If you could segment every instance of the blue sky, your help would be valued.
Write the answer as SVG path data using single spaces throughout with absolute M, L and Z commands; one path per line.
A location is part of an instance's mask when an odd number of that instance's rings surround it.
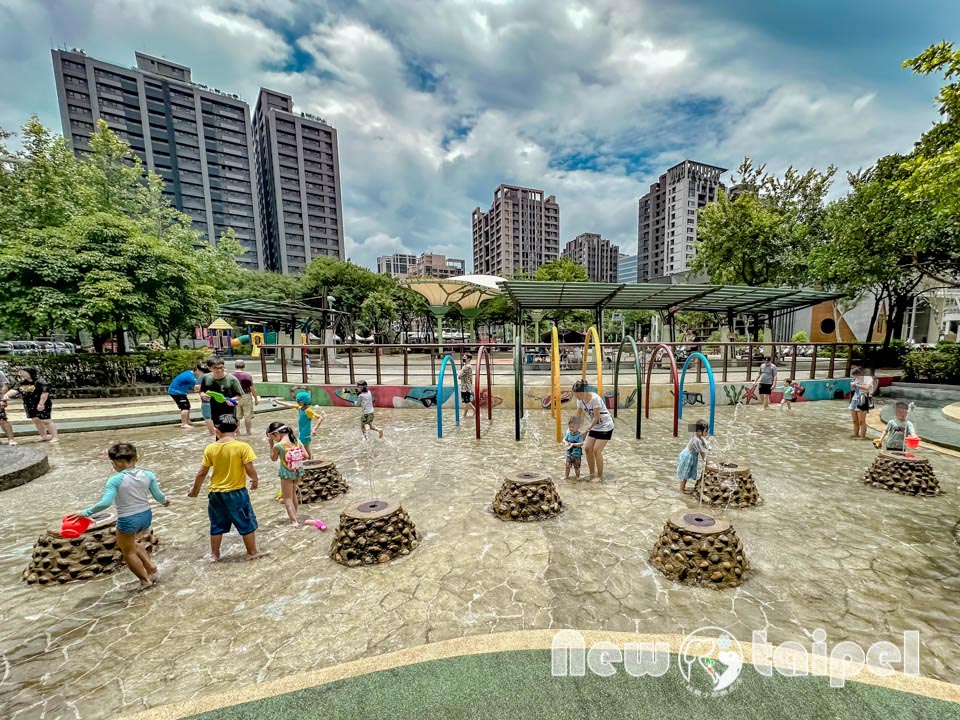
M 899 67 L 905 59 L 960 28 L 960 3 L 953 0 L 760 2 L 744 0 L 603 0 L 587 1 L 349 0 L 202 0 L 192 3 L 165 0 L 0 0 L 0 71 L 3 77 L 0 127 L 15 129 L 32 113 L 60 132 L 49 48 L 56 46 L 81 47 L 94 57 L 131 66 L 137 49 L 192 66 L 194 80 L 254 99 L 260 85 L 290 93 L 299 109 L 322 115 L 339 129 L 347 256 L 372 268 L 377 254 L 434 251 L 471 260 L 470 216 L 474 207 L 488 207 L 495 187 L 502 182 L 531 185 L 558 197 L 563 242 L 582 232 L 600 232 L 629 252 L 636 251 L 636 201 L 666 168 L 684 157 L 735 169 L 745 154 L 773 169 L 839 166 L 841 173 L 868 165 L 880 155 L 904 151 L 936 119 L 934 79 L 916 77 Z

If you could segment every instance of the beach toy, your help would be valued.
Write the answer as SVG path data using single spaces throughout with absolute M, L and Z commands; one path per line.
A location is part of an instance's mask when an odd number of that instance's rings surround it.
M 95 523 L 93 520 L 87 517 L 82 517 L 73 518 L 70 516 L 64 516 L 62 520 L 60 533 L 61 537 L 68 538 L 78 538 Z
M 326 524 L 321 521 L 322 520 L 316 519 L 312 519 L 314 520 L 309 520 L 305 521 L 305 525 L 314 525 L 318 530 L 322 531 L 326 530 Z
M 220 403 L 224 403 L 233 406 L 237 406 L 238 402 L 232 398 L 228 398 L 221 393 L 214 391 L 205 391 L 208 396 L 214 401 Z
M 919 437 L 905 437 L 905 443 L 907 448 L 913 450 L 917 449 L 919 447 L 920 439 Z
M 875 447 L 879 449 L 881 446 L 881 439 L 879 438 L 875 438 L 872 442 Z

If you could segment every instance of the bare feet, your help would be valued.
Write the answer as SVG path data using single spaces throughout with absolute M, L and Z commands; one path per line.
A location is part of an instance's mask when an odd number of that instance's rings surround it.
M 59 439 L 57 438 L 53 438 L 48 441 L 52 444 L 56 444 L 59 443 Z
M 383 430 L 378 430 L 379 438 L 380 439 L 384 438 L 383 437 Z
M 11 440 L 7 442 L 8 446 L 16 446 L 18 443 L 12 440 Z
M 142 591 L 154 586 L 155 583 L 150 579 L 145 581 L 141 580 L 138 590 Z
M 246 561 L 254 560 L 265 557 L 271 554 L 271 551 L 258 551 L 255 553 L 246 555 Z
M 206 556 L 206 561 L 211 564 L 219 562 L 221 558 L 220 557 L 219 555 L 215 555 L 211 553 Z
M 179 427 L 182 429 L 186 429 L 190 430 L 194 429 L 194 426 L 189 424 L 181 424 Z

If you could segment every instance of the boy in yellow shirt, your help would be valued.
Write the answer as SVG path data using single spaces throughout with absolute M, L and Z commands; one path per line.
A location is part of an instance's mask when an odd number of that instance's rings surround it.
M 238 420 L 232 415 L 222 415 L 216 422 L 217 440 L 206 446 L 201 467 L 196 476 L 193 487 L 188 493 L 188 497 L 196 497 L 209 471 L 213 470 L 208 497 L 208 514 L 210 522 L 211 562 L 219 562 L 222 537 L 233 525 L 241 536 L 247 552 L 246 559 L 252 560 L 268 554 L 257 550 L 255 534 L 258 525 L 246 486 L 246 476 L 250 477 L 250 489 L 256 491 L 259 481 L 253 462 L 257 457 L 249 445 L 236 439 Z

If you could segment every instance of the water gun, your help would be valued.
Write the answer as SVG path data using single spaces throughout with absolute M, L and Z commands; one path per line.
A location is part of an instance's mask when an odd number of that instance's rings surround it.
M 234 398 L 228 398 L 221 393 L 209 390 L 204 392 L 214 401 L 220 403 L 224 403 L 231 406 L 236 406 L 238 403 Z
M 327 525 L 318 519 L 309 520 L 305 521 L 304 525 L 314 525 L 318 530 L 322 531 L 326 530 Z

